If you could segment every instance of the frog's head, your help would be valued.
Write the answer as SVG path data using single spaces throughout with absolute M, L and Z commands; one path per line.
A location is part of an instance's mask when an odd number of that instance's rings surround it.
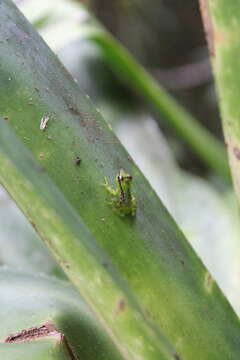
M 118 184 L 130 186 L 130 185 L 132 181 L 132 176 L 128 174 L 123 170 L 122 169 L 118 172 L 120 173 L 116 176 L 116 180 Z

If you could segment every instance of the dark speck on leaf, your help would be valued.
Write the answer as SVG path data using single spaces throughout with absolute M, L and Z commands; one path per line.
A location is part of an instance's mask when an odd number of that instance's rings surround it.
M 174 355 L 173 353 L 174 359 L 175 360 L 181 360 L 180 356 L 179 355 L 175 353 Z
M 120 299 L 119 299 L 116 309 L 116 313 L 118 314 L 123 312 L 125 310 L 126 304 L 124 299 L 122 298 Z
M 76 165 L 80 165 L 81 161 L 81 159 L 78 155 L 75 159 L 75 163 Z

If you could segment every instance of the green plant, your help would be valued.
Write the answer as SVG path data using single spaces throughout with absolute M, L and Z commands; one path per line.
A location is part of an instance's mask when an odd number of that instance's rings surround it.
M 201 4 L 203 17 L 214 71 L 218 88 L 220 100 L 220 106 L 222 114 L 224 131 L 230 162 L 234 182 L 236 193 L 239 200 L 239 162 L 240 158 L 239 141 L 239 111 L 238 100 L 239 74 L 238 49 L 239 43 L 237 35 L 239 26 L 238 16 L 239 10 L 239 3 L 229 0 L 227 4 L 223 1 L 219 0 L 201 1 Z
M 239 320 L 213 279 L 193 250 L 183 234 L 154 191 L 113 133 L 111 129 L 52 52 L 9 0 L 0 1 L 1 45 L 0 94 L 0 180 L 41 236 L 70 280 L 84 299 L 87 305 L 83 303 L 78 294 L 63 282 L 5 270 L 1 270 L 2 287 L 7 294 L 1 308 L 4 313 L 15 298 L 11 291 L 17 289 L 19 301 L 12 305 L 12 319 L 8 318 L 2 334 L 2 341 L 15 333 L 15 338 L 19 338 L 19 331 L 35 326 L 35 330 L 50 323 L 56 334 L 47 334 L 44 341 L 40 340 L 18 344 L 0 343 L 0 355 L 8 354 L 9 359 L 21 358 L 23 353 L 37 359 L 50 349 L 54 349 L 50 358 L 121 359 L 192 359 L 198 357 L 202 359 L 238 359 L 240 354 L 239 339 Z M 102 185 L 106 176 L 112 185 L 121 168 L 132 176 L 132 192 L 136 200 L 136 211 L 120 216 L 109 204 L 108 194 Z M 30 288 L 29 297 L 24 296 L 24 288 Z M 58 293 L 62 291 L 67 294 L 63 301 Z M 35 316 L 28 319 L 33 310 Z

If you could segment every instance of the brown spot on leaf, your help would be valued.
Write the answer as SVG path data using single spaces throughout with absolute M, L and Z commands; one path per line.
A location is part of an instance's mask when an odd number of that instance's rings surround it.
M 202 18 L 204 26 L 205 33 L 209 49 L 209 52 L 211 56 L 214 56 L 215 55 L 214 36 L 214 31 L 212 21 L 210 15 L 209 9 L 208 0 L 200 0 L 200 8 L 202 16 Z
M 126 303 L 124 299 L 122 298 L 120 298 L 117 304 L 116 310 L 116 314 L 122 313 L 125 309 L 126 305 Z
M 205 275 L 204 284 L 205 288 L 208 293 L 211 293 L 213 284 L 214 283 L 214 279 L 212 277 L 210 273 L 206 272 Z
M 45 158 L 45 154 L 42 152 L 40 152 L 39 157 L 40 159 L 44 159 Z
M 80 118 L 80 123 L 82 127 L 86 128 L 87 138 L 87 139 L 89 142 L 93 142 L 100 139 L 102 135 L 102 130 L 95 118 L 93 118 L 88 115 L 82 111 L 80 111 L 76 105 L 72 103 L 68 106 L 69 109 L 72 113 Z
M 239 159 L 240 161 L 240 149 L 239 148 L 235 146 L 233 149 L 234 154 L 238 161 Z
M 85 117 L 80 120 L 80 124 L 86 129 L 87 136 L 87 140 L 90 142 L 93 142 L 100 139 L 102 135 L 102 130 L 98 123 L 95 119 L 83 114 L 81 115 Z

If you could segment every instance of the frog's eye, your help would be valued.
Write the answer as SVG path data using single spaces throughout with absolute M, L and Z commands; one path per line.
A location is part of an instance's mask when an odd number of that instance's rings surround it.
M 118 175 L 118 179 L 119 181 L 123 181 L 123 176 L 122 175 Z
M 130 174 L 128 177 L 129 180 L 132 180 L 132 176 Z

